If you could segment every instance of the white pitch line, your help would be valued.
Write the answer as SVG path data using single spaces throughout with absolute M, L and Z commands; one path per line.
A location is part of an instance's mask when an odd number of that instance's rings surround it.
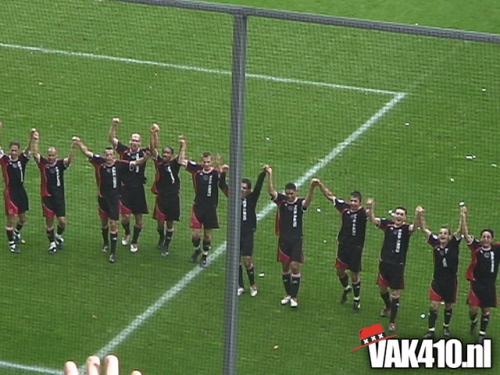
M 82 52 L 69 51 L 38 47 L 4 43 L 0 43 L 0 48 L 12 49 L 47 54 L 83 58 L 94 60 L 100 60 L 140 65 L 146 65 L 179 70 L 197 72 L 218 75 L 223 75 L 230 76 L 232 72 L 228 70 L 207 68 L 189 65 L 168 63 L 130 58 L 124 57 L 120 57 Z M 325 82 L 273 76 L 261 74 L 247 73 L 246 77 L 252 79 L 288 84 L 305 85 L 333 89 L 354 91 L 386 95 L 396 95 L 404 93 L 387 90 L 343 85 Z
M 0 361 L 0 368 L 9 368 L 13 369 L 20 370 L 42 374 L 56 375 L 60 375 L 62 374 L 62 370 L 52 369 L 41 367 L 24 365 L 11 362 L 4 361 Z
M 139 315 L 126 327 L 120 332 L 107 344 L 98 351 L 97 355 L 101 357 L 113 351 L 133 333 L 157 313 L 156 312 L 164 306 L 191 283 L 204 269 L 197 266 L 190 271 L 171 288 L 164 293 L 160 298 L 146 309 L 143 313 Z M 404 92 L 396 95 L 362 125 L 334 148 L 322 159 L 311 168 L 295 182 L 298 187 L 302 185 L 320 170 L 337 157 L 348 147 L 369 129 L 379 121 L 384 115 L 398 104 L 405 96 Z M 218 259 L 226 250 L 226 241 L 217 248 L 209 258 L 211 263 Z M 264 219 L 275 207 L 275 203 L 270 203 L 260 211 L 257 216 L 258 221 Z

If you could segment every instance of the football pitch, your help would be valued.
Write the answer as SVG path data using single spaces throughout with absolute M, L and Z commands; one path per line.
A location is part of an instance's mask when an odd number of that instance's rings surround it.
M 342 198 L 355 189 L 376 200 L 376 215 L 385 217 L 397 205 L 407 206 L 411 218 L 416 204 L 424 205 L 431 230 L 448 223 L 454 229 L 458 223 L 458 202 L 464 200 L 470 208 L 470 230 L 475 234 L 487 226 L 499 231 L 498 190 L 500 184 L 498 146 L 500 49 L 498 45 L 437 39 L 261 19 L 249 19 L 244 174 L 254 181 L 263 164 L 272 164 L 278 189 L 295 180 L 304 195 L 311 177 L 319 177 Z M 0 253 L 1 309 L 0 374 L 57 374 L 68 358 L 82 362 L 88 354 L 115 352 L 127 371 L 136 366 L 146 374 L 216 374 L 222 371 L 224 338 L 226 199 L 221 197 L 218 213 L 222 228 L 215 233 L 210 266 L 204 270 L 188 261 L 192 250 L 189 221 L 193 192 L 190 174 L 181 171 L 182 218 L 176 227 L 170 256 L 161 258 L 157 245 L 156 223 L 147 215 L 137 255 L 118 245 L 118 262 L 111 266 L 102 252 L 93 168 L 80 153 L 66 175 L 67 225 L 65 250 L 49 257 L 39 197 L 39 173 L 33 161 L 28 164 L 26 185 L 30 201 L 28 222 L 22 233 L 26 241 L 19 256 L 8 253 L 7 242 Z M 119 115 L 123 122 L 118 134 L 125 143 L 132 132 L 142 133 L 144 145 L 149 142 L 149 126 L 159 121 L 161 144 L 177 147 L 178 134 L 187 136 L 189 158 L 196 159 L 207 150 L 229 158 L 232 19 L 226 15 L 123 4 L 112 1 L 32 1 L 28 4 L 12 1 L 2 2 L 0 49 L 0 118 L 5 125 L 0 134 L 0 144 L 6 149 L 10 140 L 19 139 L 25 147 L 30 128 L 40 130 L 42 153 L 53 144 L 63 157 L 69 152 L 71 136 L 78 135 L 97 153 L 105 149 L 111 118 Z M 363 261 L 361 312 L 353 314 L 350 303 L 339 305 L 341 289 L 333 267 L 340 216 L 318 191 L 305 219 L 305 262 L 297 312 L 278 303 L 283 296 L 280 267 L 275 261 L 274 208 L 264 190 L 259 201 L 259 221 L 254 255 L 259 293 L 254 299 L 247 292 L 240 297 L 238 373 L 310 374 L 371 373 L 366 351 L 350 352 L 359 344 L 358 329 L 386 320 L 377 316 L 382 304 L 375 282 L 383 232 L 369 225 Z M 431 252 L 422 233 L 416 233 L 411 240 L 398 324 L 400 337 L 420 337 L 426 332 L 428 304 L 427 292 L 433 269 Z M 459 294 L 451 325 L 454 335 L 469 343 L 466 270 L 471 255 L 462 244 L 459 271 Z M 488 332 L 493 339 L 493 369 L 483 372 L 494 374 L 499 368 L 500 315 L 494 310 Z M 149 161 L 147 169 L 148 204 L 151 212 L 155 198 L 149 193 L 155 170 Z M 442 309 L 438 316 L 437 333 L 441 333 Z

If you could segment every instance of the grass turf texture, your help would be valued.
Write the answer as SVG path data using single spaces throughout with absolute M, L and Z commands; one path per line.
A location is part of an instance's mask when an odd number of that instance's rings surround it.
M 379 216 L 401 203 L 412 211 L 416 204 L 425 205 L 430 228 L 457 223 L 457 202 L 464 199 L 470 207 L 471 231 L 498 224 L 496 188 L 498 184 L 497 153 L 498 96 L 499 50 L 497 46 L 253 19 L 249 23 L 248 72 L 404 92 L 408 96 L 317 175 L 343 197 L 355 188 L 376 199 Z M 24 235 L 27 241 L 20 256 L 12 256 L 5 247 L 0 264 L 3 319 L 0 326 L 5 338 L 0 345 L 1 360 L 59 369 L 67 358 L 81 359 L 99 349 L 190 270 L 191 243 L 188 222 L 192 191 L 189 174 L 182 172 L 182 221 L 178 225 L 168 260 L 158 255 L 154 222 L 148 216 L 137 256 L 119 247 L 118 264 L 110 266 L 100 251 L 101 241 L 96 211 L 95 186 L 92 167 L 80 154 L 66 176 L 69 225 L 66 234 L 66 250 L 49 258 L 38 194 L 39 171 L 30 163 L 27 174 L 31 209 Z M 189 140 L 189 155 L 195 157 L 206 149 L 228 156 L 230 76 L 0 48 L 1 117 L 5 123 L 0 142 L 5 148 L 10 139 L 25 139 L 30 128 L 40 128 L 43 150 L 53 143 L 65 156 L 72 136 L 78 134 L 96 151 L 104 149 L 111 116 L 119 115 L 124 123 L 118 134 L 125 141 L 131 132 L 140 131 L 147 141 L 150 122 L 162 123 L 161 142 L 176 145 L 176 135 L 185 134 Z M 374 283 L 382 233 L 369 226 L 364 262 L 361 313 L 351 314 L 350 305 L 339 306 L 340 288 L 332 268 L 339 217 L 318 193 L 305 222 L 306 259 L 299 312 L 278 306 L 283 290 L 276 261 L 272 213 L 259 223 L 255 255 L 260 291 L 254 300 L 245 293 L 240 302 L 239 371 L 243 373 L 310 373 L 370 372 L 366 354 L 349 352 L 358 344 L 358 329 L 377 322 L 381 301 Z M 227 16 L 91 1 L 30 2 L 30 7 L 11 1 L 2 3 L 2 42 L 227 70 L 231 68 L 231 19 Z M 275 168 L 277 186 L 296 179 L 385 105 L 392 96 L 295 84 L 248 79 L 245 174 L 254 180 L 262 163 L 270 162 Z M 140 366 L 147 373 L 221 373 L 223 344 L 224 266 L 221 258 L 116 349 L 126 369 Z M 419 316 L 428 310 L 427 289 L 432 272 L 431 254 L 422 234 L 416 234 L 411 243 L 399 320 L 401 337 L 421 337 L 428 323 Z M 468 287 L 463 276 L 469 259 L 468 250 L 462 245 L 459 298 L 452 322 L 452 332 L 469 341 L 465 297 Z M 219 209 L 222 227 L 215 235 L 214 249 L 226 238 L 225 198 Z M 500 337 L 495 310 L 489 330 L 492 337 Z M 148 165 L 148 189 L 153 178 L 153 167 Z M 473 162 L 464 158 L 468 153 L 478 156 Z M 267 195 L 263 193 L 259 207 L 265 207 Z M 500 354 L 494 345 L 494 365 Z M 4 374 L 20 373 L 2 367 Z

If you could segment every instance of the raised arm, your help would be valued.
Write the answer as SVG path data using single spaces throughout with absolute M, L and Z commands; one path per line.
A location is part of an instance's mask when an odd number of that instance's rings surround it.
M 263 185 L 264 180 L 266 176 L 266 172 L 264 168 L 258 176 L 252 193 L 258 200 L 258 198 L 260 195 Z
M 274 187 L 273 181 L 272 168 L 268 165 L 267 164 L 264 168 L 268 176 L 268 191 L 274 201 L 276 199 L 278 194 Z
M 187 142 L 186 138 L 182 135 L 180 135 L 179 138 L 179 146 L 178 163 L 181 165 L 185 166 L 187 165 L 186 152 L 187 146 Z
M 415 210 L 415 214 L 414 218 L 413 223 L 409 225 L 409 229 L 410 233 L 413 233 L 419 228 L 420 224 L 420 217 L 424 210 L 422 206 L 417 206 Z
M 24 149 L 24 154 L 27 156 L 31 154 L 33 147 L 33 143 L 39 140 L 39 135 L 38 131 L 34 128 L 32 128 L 30 132 L 29 141 L 28 139 L 28 144 L 25 150 Z
M 39 149 L 39 143 L 40 139 L 39 132 L 33 129 L 32 130 L 31 137 L 29 147 L 29 151 L 33 156 L 35 159 L 37 163 L 39 163 L 41 157 Z
M 425 218 L 425 210 L 422 210 L 418 216 L 417 221 L 418 219 L 418 225 L 420 228 L 426 235 L 428 238 L 432 233 L 432 232 L 427 226 Z
M 151 128 L 150 131 L 150 149 L 153 157 L 155 158 L 159 156 L 158 150 L 160 142 L 159 141 L 159 132 L 160 128 L 158 124 L 154 123 Z
M 63 159 L 64 165 L 67 167 L 69 167 L 74 160 L 75 156 L 75 151 L 78 146 L 77 145 L 75 141 L 72 141 L 70 151 L 67 157 Z
M 366 202 L 366 211 L 371 222 L 376 225 L 379 226 L 381 222 L 381 219 L 375 216 L 374 208 L 375 204 L 374 199 L 370 198 L 368 198 Z
M 84 155 L 90 158 L 94 157 L 94 153 L 89 150 L 88 148 L 79 137 L 73 137 L 72 140 L 75 146 L 79 148 Z
M 311 181 L 309 188 L 308 193 L 304 201 L 303 206 L 304 208 L 308 208 L 313 200 L 314 190 L 318 184 L 318 180 L 319 181 L 317 178 L 313 178 Z
M 474 239 L 474 238 L 469 232 L 468 224 L 467 219 L 468 212 L 467 207 L 464 205 L 460 207 L 461 225 L 461 232 L 465 239 L 467 243 L 468 244 L 472 243 Z
M 320 189 L 325 198 L 333 202 L 334 200 L 335 202 L 336 197 L 324 184 L 321 180 L 317 179 L 318 183 L 317 185 Z
M 229 166 L 227 164 L 223 164 L 220 168 L 221 173 L 220 171 L 219 187 L 221 190 L 226 196 L 227 197 L 228 196 L 229 188 L 226 180 L 227 174 L 229 170 Z
M 117 137 L 117 129 L 121 122 L 120 118 L 116 117 L 112 119 L 112 123 L 108 133 L 108 139 L 111 144 L 116 148 L 116 145 L 117 147 L 119 141 Z

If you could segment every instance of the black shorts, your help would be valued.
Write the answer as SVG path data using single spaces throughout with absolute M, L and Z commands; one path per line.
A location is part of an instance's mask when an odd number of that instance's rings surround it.
M 252 256 L 253 254 L 254 240 L 254 232 L 252 231 L 244 231 L 246 232 L 241 232 L 240 237 L 240 256 Z
M 392 289 L 404 289 L 404 265 L 387 263 L 380 260 L 379 265 L 379 271 L 377 283 L 380 286 L 384 287 L 388 287 Z
M 363 247 L 359 245 L 348 245 L 339 243 L 338 247 L 337 256 L 336 267 L 340 269 L 348 269 L 355 273 L 361 272 L 361 263 L 362 251 Z
M 42 205 L 43 213 L 44 217 L 50 218 L 57 217 L 65 217 L 65 201 L 64 196 L 55 195 L 55 196 L 46 197 L 42 197 Z
M 116 194 L 109 196 L 98 197 L 99 212 L 99 216 L 103 219 L 119 220 L 120 197 Z
M 4 195 L 5 209 L 6 215 L 17 215 L 22 214 L 29 210 L 29 203 L 27 194 L 23 186 L 13 189 L 8 189 L 4 190 Z
M 154 217 L 156 220 L 167 221 L 179 221 L 180 215 L 180 200 L 178 194 L 171 194 L 163 196 L 158 195 L 156 198 Z
M 280 237 L 278 243 L 278 249 L 277 260 L 282 263 L 288 263 L 294 261 L 299 263 L 303 263 L 304 261 L 303 246 L 303 242 L 302 238 L 296 239 L 286 239 Z
M 429 291 L 429 297 L 431 301 L 442 302 L 451 304 L 456 302 L 457 288 L 457 281 L 456 276 L 454 279 L 450 278 L 434 279 L 431 284 L 431 287 Z
M 219 228 L 217 213 L 216 206 L 212 206 L 208 207 L 198 206 L 194 205 L 192 210 L 191 223 L 191 228 L 196 229 L 201 229 L 202 227 L 206 229 L 215 229 Z
M 482 308 L 495 307 L 497 306 L 495 281 L 494 280 L 490 281 L 475 281 L 471 282 L 470 287 L 469 297 L 468 301 L 471 306 L 478 306 Z
M 138 186 L 125 186 L 121 188 L 121 194 L 120 201 L 121 203 L 120 212 L 125 215 L 130 214 L 147 214 L 148 212 L 147 204 L 146 200 L 144 186 L 140 185 Z

